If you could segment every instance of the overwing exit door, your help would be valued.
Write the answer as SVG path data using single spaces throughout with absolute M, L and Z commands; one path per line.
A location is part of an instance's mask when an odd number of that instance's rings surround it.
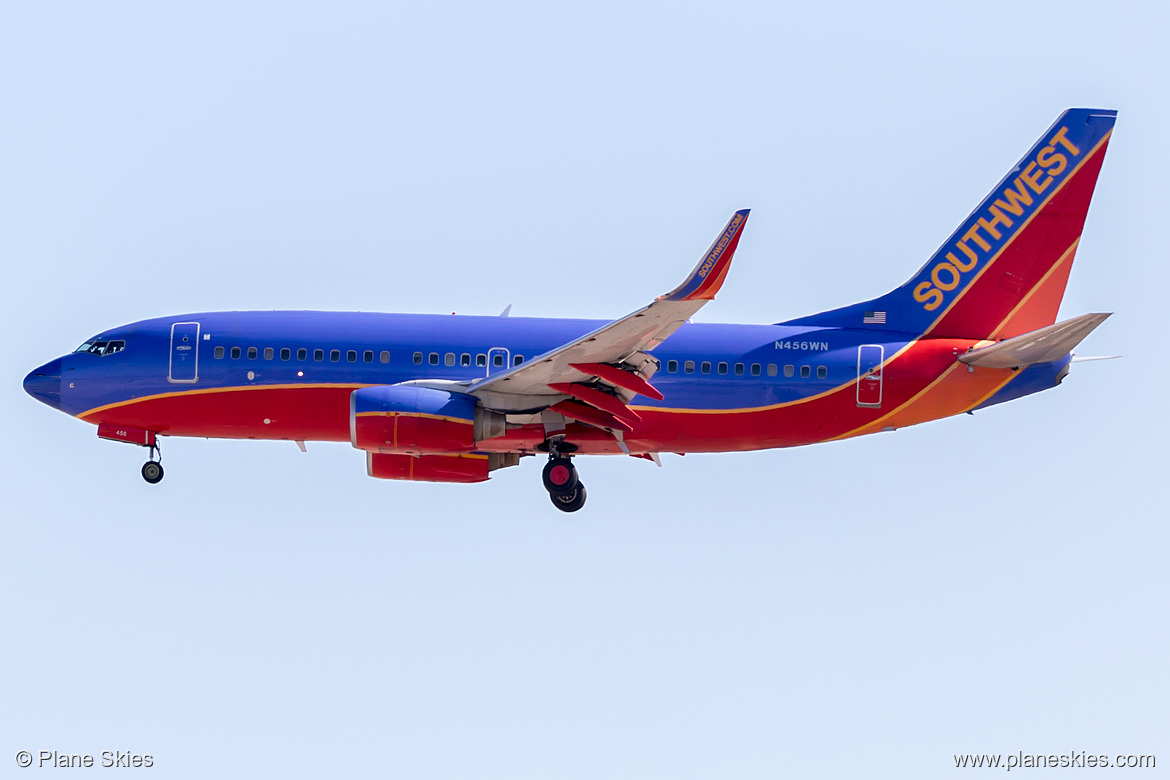
M 510 359 L 510 352 L 507 348 L 499 347 L 494 347 L 489 349 L 488 354 L 488 359 L 487 376 L 504 371 L 509 367 Z
M 881 407 L 882 397 L 884 347 L 880 345 L 860 345 L 858 353 L 857 406 L 862 407 Z

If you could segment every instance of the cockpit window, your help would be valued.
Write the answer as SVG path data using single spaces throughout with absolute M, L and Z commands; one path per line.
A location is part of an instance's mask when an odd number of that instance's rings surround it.
M 102 356 L 110 355 L 125 350 L 125 340 L 110 340 L 108 341 L 91 341 L 83 344 L 74 351 L 77 353 L 87 353 Z

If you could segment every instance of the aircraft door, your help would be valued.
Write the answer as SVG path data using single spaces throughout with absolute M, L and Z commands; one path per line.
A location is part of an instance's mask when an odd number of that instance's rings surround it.
M 509 367 L 510 361 L 510 351 L 506 348 L 498 347 L 494 347 L 488 350 L 488 358 L 487 375 L 491 375 L 502 371 Z
M 195 383 L 198 379 L 198 355 L 200 331 L 200 323 L 192 322 L 181 322 L 172 324 L 169 360 L 168 381 L 174 383 Z
M 876 408 L 881 406 L 882 394 L 884 349 L 883 345 L 860 345 L 858 354 L 857 406 L 862 407 L 869 407 Z

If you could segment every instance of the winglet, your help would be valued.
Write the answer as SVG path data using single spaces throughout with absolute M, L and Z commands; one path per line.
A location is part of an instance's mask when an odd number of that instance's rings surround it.
M 697 300 L 712 300 L 721 287 L 742 234 L 742 230 L 751 209 L 741 209 L 734 214 L 722 232 L 704 255 L 690 275 L 681 285 L 671 292 L 660 299 L 674 301 Z

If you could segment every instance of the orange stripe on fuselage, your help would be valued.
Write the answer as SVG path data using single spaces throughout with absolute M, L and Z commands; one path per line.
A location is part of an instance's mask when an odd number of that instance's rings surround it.
M 909 401 L 868 425 L 834 438 L 839 439 L 878 432 L 886 428 L 901 428 L 962 413 L 977 405 L 1000 389 L 1012 379 L 1015 373 L 1008 369 L 989 369 L 976 367 L 970 372 L 967 366 L 957 361 L 943 371 L 942 375 Z

